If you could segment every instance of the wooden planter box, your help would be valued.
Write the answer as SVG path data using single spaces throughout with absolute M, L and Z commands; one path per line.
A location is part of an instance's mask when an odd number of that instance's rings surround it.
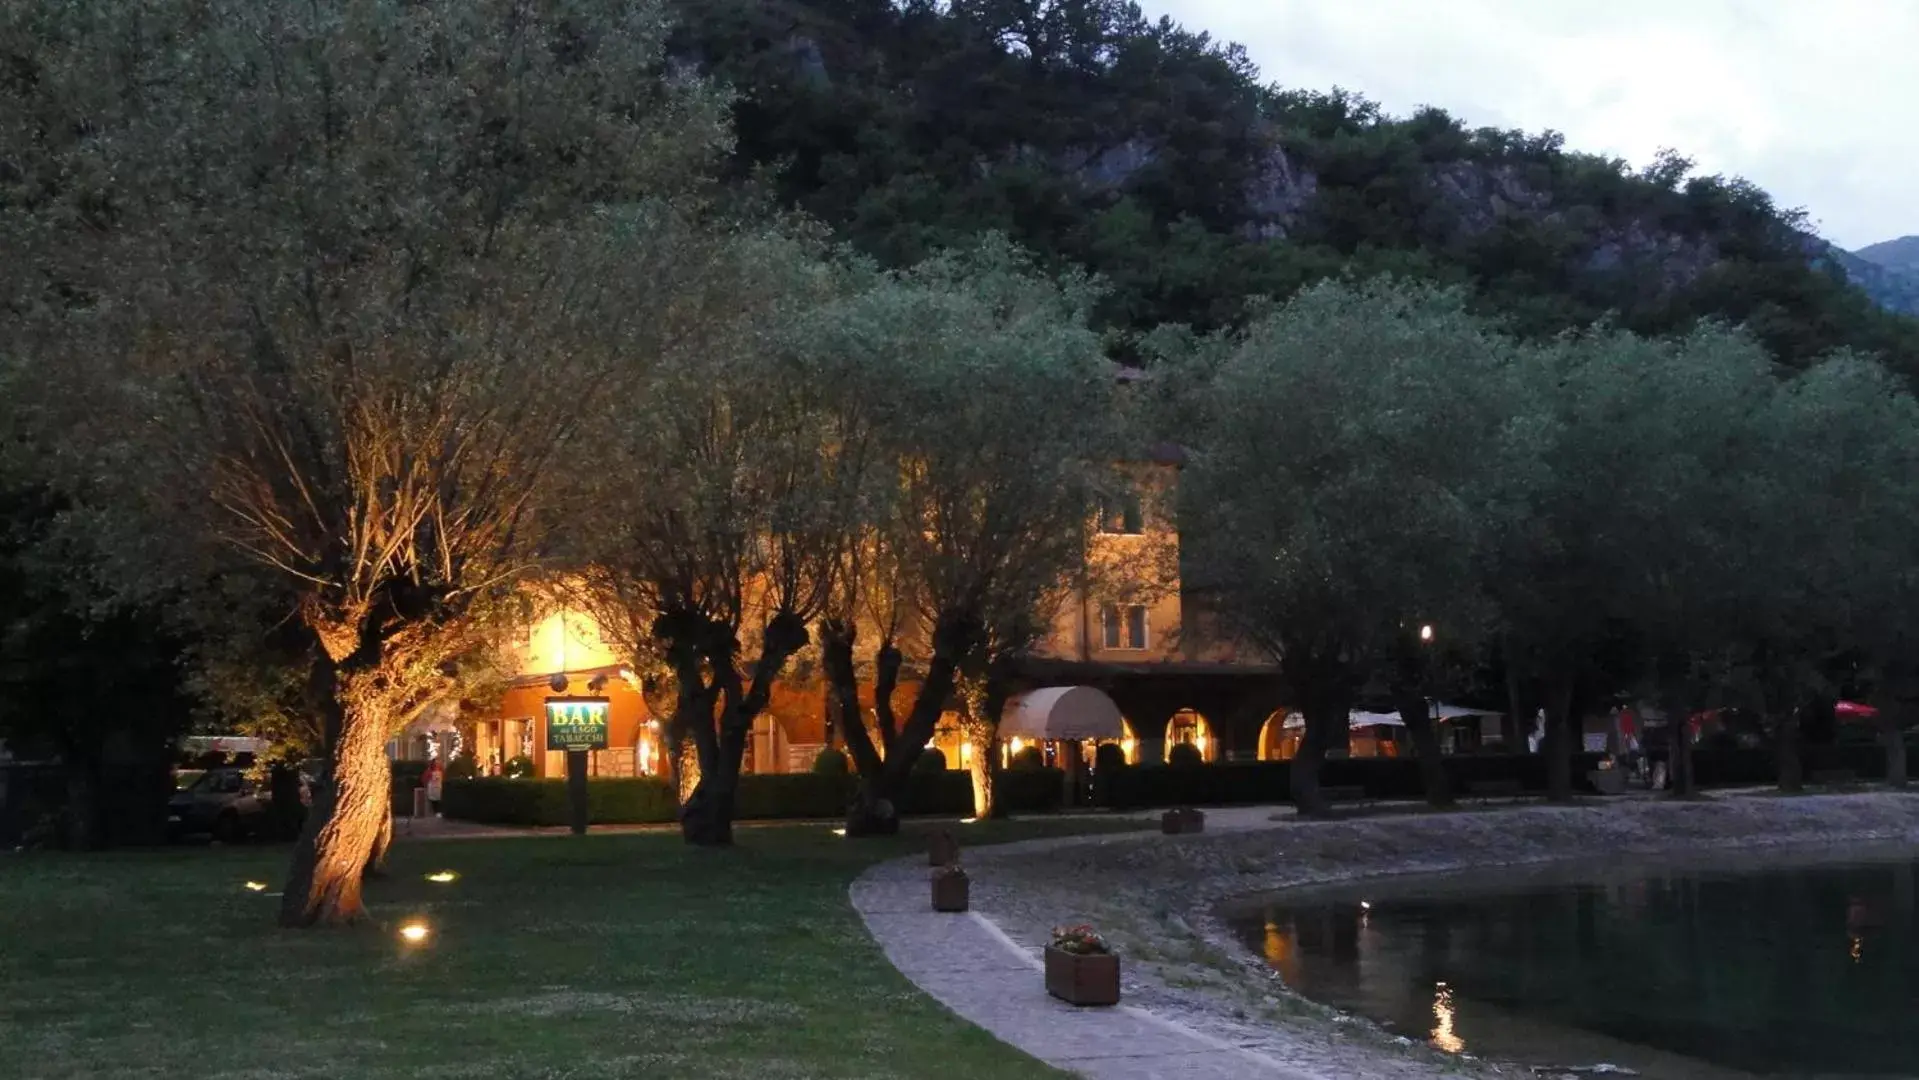
M 940 872 L 931 877 L 931 898 L 933 910 L 937 912 L 956 913 L 966 912 L 969 907 L 970 882 L 964 873 Z
M 1594 790 L 1603 795 L 1620 795 L 1626 791 L 1626 780 L 1624 770 L 1618 768 L 1589 770 L 1586 777 Z
M 936 833 L 930 838 L 928 847 L 929 865 L 936 867 L 951 865 L 959 861 L 959 851 L 958 844 L 950 832 L 942 831 Z
M 1185 833 L 1199 833 L 1204 831 L 1205 814 L 1197 809 L 1173 809 L 1163 812 L 1161 820 L 1162 834 L 1175 835 Z
M 1120 998 L 1119 957 L 1111 953 L 1085 955 L 1069 953 L 1048 945 L 1045 951 L 1045 983 L 1049 994 L 1076 1006 L 1109 1006 L 1117 1004 Z

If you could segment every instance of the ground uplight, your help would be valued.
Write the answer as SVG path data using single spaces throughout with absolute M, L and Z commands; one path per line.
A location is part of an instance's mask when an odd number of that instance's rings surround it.
M 831 830 L 832 833 L 837 836 L 842 837 L 846 836 L 847 830 L 843 827 L 837 827 Z
M 248 881 L 243 885 L 248 891 L 255 892 L 264 892 L 268 887 L 267 883 L 256 881 Z
M 422 922 L 414 921 L 403 925 L 399 932 L 400 937 L 409 944 L 418 944 L 424 942 L 430 935 L 430 928 Z
M 448 870 L 442 870 L 426 875 L 426 880 L 433 883 L 446 884 L 456 881 L 459 875 L 455 872 Z

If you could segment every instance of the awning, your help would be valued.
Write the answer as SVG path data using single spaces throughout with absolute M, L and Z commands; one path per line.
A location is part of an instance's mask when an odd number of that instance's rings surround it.
M 442 698 L 429 704 L 402 732 L 402 737 L 413 737 L 458 729 L 459 711 L 457 702 L 450 698 Z
M 266 739 L 237 736 L 186 736 L 181 739 L 180 748 L 190 754 L 217 753 L 235 754 L 240 753 L 263 754 L 271 745 Z
M 1479 716 L 1500 716 L 1505 714 L 1499 710 L 1478 709 L 1441 703 L 1431 707 L 1430 714 L 1434 719 L 1443 720 Z
M 1381 726 L 1405 726 L 1397 713 L 1379 713 L 1354 710 L 1349 713 L 1349 729 Z M 1304 728 L 1304 718 L 1302 713 L 1295 712 L 1287 714 L 1282 727 L 1288 730 L 1298 730 Z
M 1118 740 L 1125 736 L 1124 722 L 1117 706 L 1107 694 L 1095 688 L 1082 686 L 1064 686 L 1038 689 L 1017 696 L 1006 702 L 998 734 L 1003 738 L 1017 737 L 1029 740 Z

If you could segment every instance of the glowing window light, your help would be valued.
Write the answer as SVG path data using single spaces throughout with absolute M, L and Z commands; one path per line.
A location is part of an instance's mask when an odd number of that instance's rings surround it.
M 430 935 L 430 930 L 424 922 L 414 921 L 402 926 L 399 932 L 400 938 L 409 944 L 419 944 L 425 942 Z

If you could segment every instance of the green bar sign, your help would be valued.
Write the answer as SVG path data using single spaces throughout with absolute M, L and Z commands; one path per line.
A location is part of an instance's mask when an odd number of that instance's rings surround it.
M 551 751 L 598 750 L 607 748 L 609 701 L 604 698 L 549 698 L 546 702 L 547 733 L 546 746 Z

